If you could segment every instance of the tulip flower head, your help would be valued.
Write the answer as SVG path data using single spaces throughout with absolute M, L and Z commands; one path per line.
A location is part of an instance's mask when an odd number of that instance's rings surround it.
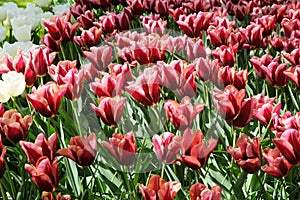
M 189 193 L 191 200 L 221 200 L 222 194 L 222 188 L 218 186 L 213 186 L 211 190 L 205 185 L 201 183 L 194 183 L 196 184 L 192 185 L 189 191 Z
M 63 156 L 71 159 L 81 166 L 87 166 L 91 165 L 94 161 L 96 156 L 97 150 L 97 140 L 96 135 L 95 133 L 91 133 L 90 135 L 86 137 L 76 136 L 71 138 L 70 140 L 70 144 L 68 148 L 63 148 L 58 150 L 57 153 Z
M 147 187 L 141 184 L 138 184 L 139 189 L 142 195 L 145 199 L 146 200 L 157 200 L 155 199 L 162 200 L 170 200 L 174 199 L 174 198 L 181 187 L 181 184 L 175 181 L 171 182 L 167 182 L 162 178 L 158 175 L 153 175 L 149 180 Z

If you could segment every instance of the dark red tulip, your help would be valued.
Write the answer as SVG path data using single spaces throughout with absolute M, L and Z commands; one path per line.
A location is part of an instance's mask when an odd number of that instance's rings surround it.
M 90 83 L 90 88 L 99 98 L 104 97 L 112 97 L 120 94 L 122 87 L 123 86 L 119 84 L 116 79 L 111 76 L 111 75 L 107 73 L 103 73 L 102 75 L 102 79 L 96 78 L 95 81 Z
M 0 178 L 2 178 L 4 174 L 6 168 L 5 161 L 5 157 L 7 149 L 7 147 L 3 146 L 2 141 L 2 137 L 0 133 Z
M 30 67 L 33 72 L 38 76 L 44 76 L 46 75 L 48 71 L 48 67 L 52 64 L 55 58 L 56 54 L 57 53 L 50 53 L 49 48 L 39 47 L 38 48 L 34 48 L 30 49 L 29 64 Z
M 78 17 L 82 14 L 84 14 L 87 10 L 87 5 L 81 5 L 76 3 L 76 4 L 70 6 L 70 12 L 75 19 L 77 19 L 77 17 Z
M 201 183 L 196 183 L 190 187 L 189 192 L 189 193 L 191 200 L 221 200 L 222 195 L 222 191 L 221 187 L 217 186 L 213 186 L 211 190 L 205 185 Z
M 28 115 L 23 118 L 21 114 L 16 110 L 9 110 L 4 113 L 2 117 L 0 117 L 0 124 L 1 136 L 5 136 L 15 143 L 19 142 L 20 140 L 24 140 L 27 138 L 30 126 L 31 126 L 32 120 L 32 116 L 28 116 Z
M 268 148 L 264 150 L 264 157 L 267 162 L 267 164 L 262 167 L 262 170 L 267 173 L 277 178 L 285 177 L 291 169 L 293 166 L 292 164 L 288 162 L 285 158 L 280 152 L 278 148 L 272 149 Z
M 263 33 L 262 33 L 264 37 L 272 34 L 273 31 L 276 27 L 276 16 L 272 15 L 265 15 L 263 16 L 255 19 L 255 24 L 259 25 L 263 27 Z
M 168 120 L 172 123 L 177 130 L 184 130 L 187 128 L 192 126 L 194 118 L 204 109 L 204 104 L 197 104 L 193 105 L 190 98 L 186 96 L 187 97 L 182 98 L 181 102 L 179 103 L 173 100 L 166 100 L 165 103 L 164 108 L 166 111 Z
M 279 138 L 274 138 L 273 141 L 278 149 L 285 158 L 291 163 L 296 165 L 296 164 L 300 163 L 300 138 L 299 131 L 294 129 L 289 129 L 287 130 L 286 130 L 281 134 Z
M 153 146 L 153 150 L 155 153 L 158 159 L 162 162 L 168 164 L 174 163 L 176 159 L 177 154 L 179 151 L 181 146 L 179 141 L 176 141 L 176 136 L 172 133 L 168 132 L 164 132 L 161 136 L 158 135 L 154 135 L 152 139 Z
M 272 85 L 276 87 L 281 87 L 287 84 L 287 77 L 286 77 L 284 72 L 287 68 L 287 64 L 279 64 L 279 61 L 280 57 L 278 56 L 273 59 L 273 57 L 267 54 L 261 57 L 262 58 L 255 57 L 251 59 L 250 60 L 253 65 L 255 71 L 260 78 L 268 80 L 268 82 Z
M 48 32 L 47 34 L 46 34 L 43 36 L 42 37 L 41 42 L 47 47 L 51 50 L 55 52 L 59 52 L 60 50 L 60 46 L 59 42 L 54 39 Z
M 107 149 L 112 156 L 122 165 L 130 165 L 134 163 L 137 148 L 136 145 L 136 141 L 133 132 L 129 132 L 124 135 L 115 133 L 114 133 L 110 139 L 109 137 L 109 142 L 107 141 L 103 141 L 102 143 L 103 147 Z
M 203 167 L 206 164 L 209 157 L 216 147 L 218 142 L 216 139 L 209 139 L 205 145 L 204 140 L 204 136 L 201 130 L 198 130 L 194 132 L 190 129 L 189 128 L 184 131 L 184 133 L 182 139 L 182 151 L 183 155 L 178 158 L 184 163 L 184 164 L 190 168 L 194 169 L 198 169 Z
M 121 14 L 117 14 L 115 17 L 116 27 L 117 27 L 119 31 L 129 30 L 130 26 L 130 19 L 131 21 L 130 15 L 129 17 L 126 11 L 125 13 L 123 9 L 123 12 Z
M 233 85 L 229 85 L 225 87 L 224 91 L 216 90 L 214 90 L 213 99 L 213 101 L 218 110 L 221 115 L 227 122 L 228 124 L 233 123 L 233 125 L 239 127 L 243 127 L 245 126 L 252 120 L 255 109 L 256 104 L 256 100 L 254 98 L 244 99 L 246 95 L 246 93 L 245 89 L 237 90 Z
M 71 137 L 69 147 L 60 149 L 56 152 L 62 156 L 69 158 L 74 161 L 78 164 L 82 166 L 87 166 L 91 165 L 94 161 L 96 156 L 97 150 L 97 138 L 95 133 L 91 133 L 89 136 L 83 137 L 79 136 Z
M 82 14 L 81 14 L 76 18 L 78 22 L 83 29 L 89 29 L 93 27 L 94 26 L 93 22 L 95 21 L 95 17 L 93 12 L 89 10 L 87 10 L 87 11 Z
M 105 46 L 95 47 L 91 47 L 90 50 L 92 51 L 84 51 L 83 53 L 86 58 L 90 61 L 97 70 L 101 71 L 105 71 L 108 67 L 108 66 L 112 61 L 113 57 L 112 53 L 112 49 L 110 46 L 104 45 Z
M 245 29 L 241 28 L 239 29 L 241 34 L 245 37 L 246 41 L 244 45 L 243 44 L 243 48 L 248 49 L 252 46 L 256 48 L 264 45 L 263 38 L 263 33 L 264 29 L 260 26 L 252 24 L 250 25 L 248 25 Z
M 106 33 L 108 34 L 112 34 L 115 30 L 116 26 L 116 16 L 115 12 L 111 12 L 113 13 L 106 13 L 106 15 L 100 16 L 99 21 L 100 22 L 94 22 L 95 25 L 100 28 Z
M 128 4 L 131 10 L 134 15 L 142 15 L 144 11 L 145 7 L 145 6 L 142 0 L 127 0 L 127 4 Z
M 119 122 L 121 118 L 124 105 L 126 101 L 126 98 L 121 98 L 118 96 L 114 96 L 116 97 L 105 97 L 99 98 L 98 105 L 98 107 L 97 108 L 94 104 L 90 104 L 92 109 L 101 119 L 106 125 L 111 126 L 115 126 Z
M 284 49 L 284 45 L 286 41 L 286 39 L 281 37 L 276 36 L 274 37 L 269 41 L 272 46 L 275 50 L 280 52 L 281 51 Z
M 184 9 L 183 7 L 181 7 L 174 9 L 170 8 L 169 11 L 169 13 L 172 17 L 174 21 L 178 21 L 181 15 L 186 15 L 188 14 Z
M 139 183 L 138 186 L 141 193 L 145 200 L 170 200 L 174 199 L 174 198 L 181 187 L 181 184 L 175 181 L 171 182 L 167 182 L 162 178 L 158 175 L 153 175 L 149 180 L 147 187 Z
M 169 1 L 167 0 L 157 0 L 159 1 L 155 1 L 155 5 L 154 9 L 156 13 L 157 13 L 162 17 L 166 17 L 168 15 L 169 5 Z
M 59 171 L 58 164 L 58 160 L 59 159 L 55 158 L 52 163 L 47 156 L 43 156 L 37 160 L 36 164 L 34 165 L 25 164 L 25 170 L 29 173 L 31 177 L 33 182 L 43 191 L 50 192 L 54 191 L 57 187 L 59 182 L 59 176 L 58 169 Z
M 65 92 L 65 97 L 73 101 L 77 99 L 81 96 L 81 94 L 83 87 L 83 83 L 84 71 L 82 70 L 78 71 L 76 67 L 77 63 L 78 62 L 74 61 L 64 60 L 66 61 L 61 61 L 56 65 L 58 66 L 52 65 L 48 68 L 49 72 L 48 72 L 52 79 L 59 85 L 66 85 L 67 87 L 66 94 Z
M 235 148 L 231 146 L 227 146 L 226 150 L 230 153 L 239 166 L 245 171 L 252 174 L 257 172 L 260 169 L 262 160 L 262 155 L 261 150 L 260 141 L 258 137 L 253 138 L 253 142 L 251 142 L 246 134 L 241 134 L 241 135 L 237 140 L 236 144 L 238 148 Z
M 99 44 L 99 40 L 102 32 L 102 30 L 97 28 L 98 27 L 93 27 L 88 30 L 82 30 L 81 35 L 82 36 L 76 36 L 74 37 L 74 41 L 83 49 L 87 50 L 91 47 L 93 46 L 97 46 Z
M 151 70 L 146 71 L 146 69 L 143 74 L 142 74 L 137 78 L 135 82 L 129 82 L 129 84 L 126 88 L 126 91 L 137 101 L 142 104 L 146 106 L 150 106 L 154 105 L 159 102 L 160 97 L 160 93 L 161 89 L 160 84 L 161 81 L 157 71 Z
M 34 165 L 36 165 L 38 159 L 44 156 L 48 157 L 51 163 L 54 160 L 56 151 L 56 147 L 58 138 L 58 134 L 57 133 L 53 133 L 46 141 L 46 139 L 43 133 L 40 133 L 36 138 L 35 143 L 29 142 L 20 141 L 20 145 L 25 153 L 27 157 L 29 162 Z
M 67 90 L 67 85 L 59 86 L 54 82 L 48 82 L 44 85 L 42 84 L 36 89 L 34 86 L 31 94 L 27 94 L 26 96 L 29 101 L 36 111 L 37 111 L 42 115 L 46 117 L 53 117 L 57 114 L 61 101 Z

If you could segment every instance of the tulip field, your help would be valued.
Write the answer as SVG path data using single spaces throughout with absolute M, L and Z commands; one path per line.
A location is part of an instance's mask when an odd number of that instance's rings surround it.
M 130 200 L 205 200 L 300 199 L 300 2 L 295 0 L 69 0 L 34 0 L 18 4 L 6 1 L 0 3 L 0 200 L 66 200 L 70 199 L 87 200 L 123 199 Z

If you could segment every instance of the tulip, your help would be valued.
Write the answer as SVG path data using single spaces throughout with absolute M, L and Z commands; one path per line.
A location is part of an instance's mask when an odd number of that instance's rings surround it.
M 82 36 L 76 36 L 74 37 L 74 41 L 83 49 L 87 50 L 91 47 L 93 46 L 97 46 L 99 44 L 99 40 L 102 32 L 102 30 L 97 28 L 98 27 L 93 27 L 88 30 L 82 30 L 81 35 Z
M 6 167 L 5 162 L 5 158 L 7 147 L 3 146 L 2 141 L 2 137 L 0 133 L 0 178 L 2 178 L 4 174 Z
M 298 49 L 294 49 L 291 53 L 284 53 L 282 54 L 284 58 L 286 58 L 293 66 L 300 65 L 300 48 L 296 48 Z
M 6 36 L 7 32 L 5 27 L 1 25 L 0 26 L 0 42 L 3 42 L 6 38 Z
M 197 74 L 200 79 L 200 80 L 205 81 L 209 81 L 211 79 L 212 73 L 212 69 L 211 67 L 212 63 L 210 59 L 206 58 L 199 58 L 194 61 L 195 65 L 195 67 Z
M 59 180 L 58 167 L 58 160 L 59 159 L 55 158 L 52 163 L 50 161 L 48 157 L 44 156 L 37 160 L 36 164 L 34 165 L 25 164 L 25 170 L 29 173 L 32 178 L 33 182 L 43 191 L 50 192 L 54 191 L 57 188 Z
M 112 97 L 118 95 L 120 95 L 122 87 L 120 86 L 123 86 L 119 84 L 116 79 L 114 79 L 111 75 L 107 73 L 103 73 L 103 75 L 102 79 L 96 78 L 95 81 L 90 83 L 90 90 L 94 92 L 99 98 L 104 97 Z
M 106 13 L 106 15 L 100 16 L 99 21 L 99 23 L 95 22 L 94 24 L 103 30 L 104 32 L 108 34 L 112 34 L 115 30 L 116 26 L 115 16 L 117 15 L 113 12 L 114 13 Z
M 227 66 L 233 67 L 236 59 L 236 55 L 238 46 L 237 45 L 233 46 L 227 46 L 221 45 L 223 46 L 217 47 L 214 51 L 213 49 L 212 54 L 215 59 L 219 59 L 223 65 L 224 66 L 229 65 Z
M 154 135 L 152 139 L 153 146 L 153 150 L 155 153 L 158 159 L 162 162 L 168 164 L 174 163 L 176 159 L 177 153 L 179 152 L 180 148 L 180 144 L 177 140 L 176 142 L 176 136 L 172 133 L 168 132 L 164 132 L 161 136 L 157 135 Z
M 153 70 L 148 70 L 150 71 L 144 71 L 144 73 L 137 78 L 135 82 L 131 82 L 127 83 L 130 84 L 125 88 L 128 93 L 137 101 L 142 104 L 146 106 L 151 106 L 156 104 L 160 99 L 160 93 L 161 89 L 160 84 L 161 81 L 159 77 L 158 72 Z
M 196 59 L 197 58 L 203 57 L 203 58 L 207 57 L 208 53 L 206 47 L 205 49 L 204 42 L 200 39 L 199 38 L 196 42 L 190 38 L 187 38 L 185 49 L 186 50 L 188 59 L 192 61 Z
M 142 0 L 127 0 L 127 4 L 128 4 L 134 16 L 135 15 L 142 15 L 144 11 L 144 7 L 145 7 Z
M 119 31 L 129 30 L 130 26 L 130 17 L 127 13 L 123 11 L 121 14 L 117 14 L 115 17 L 116 25 Z
M 98 107 L 92 104 L 90 104 L 92 109 L 101 119 L 106 125 L 111 126 L 115 126 L 119 122 L 121 118 L 124 105 L 126 101 L 126 98 L 121 98 L 118 96 L 114 96 L 116 97 L 105 97 L 99 98 L 98 105 Z
M 136 145 L 136 141 L 133 132 L 129 132 L 124 135 L 115 133 L 114 132 L 111 138 L 109 138 L 109 142 L 105 141 L 102 142 L 103 147 L 122 165 L 130 165 L 134 163 L 137 148 Z
M 9 100 L 10 97 L 15 97 L 21 95 L 24 91 L 26 86 L 25 77 L 22 73 L 19 73 L 15 71 L 10 71 L 2 75 L 2 77 L 3 81 L 0 80 L 1 84 L 3 85 L 1 93 L 0 93 L 2 98 L 1 102 L 5 102 Z
M 249 48 L 251 46 L 255 47 L 259 47 L 259 46 L 263 45 L 263 31 L 264 29 L 260 26 L 253 24 L 249 25 L 245 28 L 246 29 L 240 28 L 240 33 L 245 37 L 246 41 L 244 45 L 243 44 L 243 48 Z
M 65 97 L 73 101 L 77 99 L 81 96 L 81 94 L 83 87 L 83 83 L 84 71 L 82 70 L 78 71 L 76 67 L 76 61 L 70 62 L 72 61 L 64 60 L 66 61 L 61 61 L 56 65 L 58 66 L 52 65 L 50 66 L 48 70 L 50 72 L 48 72 L 52 79 L 59 85 L 66 85 L 67 87 L 66 94 L 65 92 Z
M 82 166 L 87 166 L 91 165 L 94 161 L 96 156 L 97 150 L 97 139 L 95 133 L 91 133 L 88 137 L 83 137 L 79 136 L 71 137 L 69 147 L 60 149 L 56 152 L 62 156 L 69 158 L 74 161 L 78 164 Z
M 146 31 L 148 34 L 155 33 L 160 34 L 158 35 L 163 35 L 165 31 L 167 25 L 167 21 L 164 21 L 155 16 L 151 15 L 149 16 L 145 16 L 141 17 L 142 19 L 143 26 Z
M 77 3 L 75 4 L 70 6 L 70 12 L 75 19 L 77 19 L 77 17 L 78 17 L 82 14 L 84 14 L 87 10 L 87 5 L 81 5 Z
M 89 83 L 94 81 L 95 78 L 101 76 L 102 73 L 96 69 L 96 68 L 93 64 L 89 63 L 85 65 L 83 65 L 81 66 L 81 70 L 82 70 L 84 75 L 83 75 L 85 80 Z
M 132 81 L 132 74 L 130 66 L 128 62 L 127 62 L 122 65 L 123 64 L 113 64 L 109 65 L 109 67 L 110 75 L 120 82 L 120 87 L 121 85 L 123 89 L 127 86 L 129 81 Z
M 61 51 L 60 50 L 60 47 L 59 42 L 54 39 L 48 32 L 47 34 L 46 34 L 43 36 L 42 37 L 41 42 L 47 47 L 51 50 L 57 52 Z
M 168 15 L 169 5 L 169 1 L 165 0 L 158 0 L 160 1 L 155 1 L 155 5 L 154 9 L 156 13 L 157 13 L 162 17 L 166 17 Z
M 181 102 L 179 103 L 173 100 L 166 100 L 164 107 L 166 111 L 167 115 L 167 117 L 177 130 L 184 130 L 187 128 L 192 126 L 194 118 L 204 109 L 204 104 L 197 104 L 193 105 L 190 98 L 186 96 L 187 97 L 182 98 Z
M 209 27 L 207 31 L 209 38 L 211 44 L 216 47 L 219 47 L 223 45 L 227 45 L 227 42 L 230 37 L 230 33 L 232 32 L 232 28 L 228 29 L 224 28 L 226 27 L 220 26 L 222 27 Z
M 27 41 L 31 41 L 31 26 L 25 25 L 21 26 L 15 27 L 13 29 L 13 33 L 15 37 L 18 41 L 22 41 L 26 42 Z
M 42 84 L 36 89 L 34 86 L 31 94 L 27 94 L 26 96 L 36 111 L 37 111 L 42 115 L 46 117 L 53 117 L 57 114 L 60 104 L 61 101 L 67 90 L 67 88 L 65 85 L 61 86 L 59 86 L 54 82 L 48 82 L 44 85 Z
M 155 199 L 162 200 L 171 200 L 175 197 L 177 193 L 180 189 L 181 188 L 181 184 L 175 181 L 171 182 L 167 182 L 162 178 L 158 175 L 153 175 L 149 180 L 147 187 L 139 183 L 138 186 L 141 193 L 145 200 L 157 200 Z
M 24 140 L 27 138 L 30 126 L 31 126 L 32 121 L 32 117 L 30 116 L 26 116 L 23 118 L 20 113 L 19 114 L 17 110 L 7 110 L 0 119 L 0 128 L 2 136 L 3 134 L 8 138 L 15 143 L 19 142 L 20 140 Z
M 265 55 L 261 58 L 255 57 L 251 59 L 250 60 L 253 65 L 254 69 L 260 78 L 268 80 L 273 86 L 277 87 L 281 87 L 287 84 L 287 79 L 284 73 L 284 72 L 287 68 L 286 64 L 278 64 L 280 57 L 278 56 L 273 59 L 270 55 Z
M 300 88 L 300 65 L 296 65 L 296 66 L 290 68 L 283 72 L 287 78 L 291 80 L 296 86 L 299 90 Z
M 94 13 L 92 11 L 88 10 L 83 14 L 81 14 L 76 18 L 78 22 L 83 29 L 88 29 L 93 27 L 94 25 L 93 23 L 95 19 Z
M 34 165 L 37 163 L 38 159 L 44 156 L 48 157 L 51 163 L 53 161 L 55 157 L 56 147 L 57 143 L 58 135 L 57 133 L 53 133 L 46 141 L 46 139 L 43 133 L 40 133 L 36 138 L 35 143 L 29 142 L 20 141 L 20 145 L 27 157 L 29 162 Z
M 275 50 L 280 52 L 281 51 L 284 49 L 285 38 L 281 38 L 281 37 L 276 36 L 274 37 L 270 40 L 270 43 Z
M 201 183 L 196 183 L 190 187 L 189 193 L 191 200 L 221 200 L 222 195 L 222 191 L 221 187 L 217 186 L 213 186 L 211 190 L 209 190 L 207 186 Z
M 258 137 L 253 138 L 253 142 L 251 142 L 246 134 L 241 134 L 241 135 L 238 139 L 236 144 L 239 148 L 235 148 L 231 146 L 227 146 L 226 150 L 231 154 L 233 158 L 242 169 L 248 173 L 252 174 L 257 172 L 260 168 L 261 167 L 262 157 L 260 145 L 260 141 Z
M 49 49 L 47 48 L 40 47 L 38 48 L 34 48 L 30 50 L 29 65 L 32 71 L 34 71 L 37 76 L 45 76 L 48 70 L 48 66 L 50 66 L 53 62 L 55 58 L 56 53 L 50 53 Z
M 184 164 L 190 168 L 194 169 L 198 169 L 202 167 L 206 164 L 208 159 L 210 155 L 216 147 L 218 142 L 216 139 L 209 139 L 205 145 L 204 140 L 204 136 L 201 130 L 198 130 L 195 132 L 188 128 L 184 132 L 182 139 L 182 154 L 179 158 Z
M 176 22 L 181 30 L 183 31 L 183 33 L 192 38 L 197 38 L 202 36 L 202 31 L 206 31 L 209 25 L 209 24 L 213 17 L 213 12 L 201 12 L 201 11 L 197 13 L 199 14 L 182 15 L 179 16 L 179 20 L 176 21 Z
M 105 46 L 96 47 L 92 47 L 90 48 L 91 52 L 88 51 L 84 51 L 83 53 L 86 58 L 90 61 L 97 70 L 101 71 L 105 71 L 105 70 L 112 61 L 112 48 L 109 46 L 103 45 Z
M 213 99 L 214 104 L 221 115 L 227 122 L 228 124 L 233 123 L 233 125 L 239 127 L 243 127 L 247 125 L 252 119 L 254 113 L 254 109 L 256 105 L 256 101 L 254 98 L 244 99 L 246 95 L 246 93 L 245 89 L 237 90 L 233 85 L 229 85 L 225 87 L 224 91 L 216 90 L 214 90 Z
M 274 114 L 278 115 L 280 114 L 281 104 L 281 103 L 276 104 L 278 105 L 273 105 L 275 98 L 273 98 L 265 97 L 264 95 L 260 94 L 253 97 L 253 98 L 257 99 L 256 111 L 253 116 L 265 125 L 268 126 L 269 122 L 271 121 L 272 117 Z M 273 122 L 272 121 L 271 128 L 273 128 Z
M 274 138 L 273 141 L 278 149 L 285 158 L 291 163 L 296 165 L 296 164 L 300 163 L 300 138 L 299 131 L 294 129 L 289 129 L 287 130 L 286 130 L 281 134 L 279 138 Z
M 292 164 L 288 162 L 285 158 L 280 152 L 278 148 L 272 149 L 268 148 L 264 150 L 264 157 L 267 162 L 267 164 L 262 167 L 262 170 L 267 173 L 277 178 L 285 177 L 291 169 L 293 166 Z

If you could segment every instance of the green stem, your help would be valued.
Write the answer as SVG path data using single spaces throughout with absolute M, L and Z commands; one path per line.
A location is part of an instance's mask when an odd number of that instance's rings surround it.
M 72 101 L 71 103 L 74 115 L 75 116 L 76 126 L 80 136 L 83 136 L 79 120 L 78 116 L 78 112 L 77 107 L 73 104 L 76 103 Z
M 0 183 L 0 188 L 3 200 L 8 200 L 6 193 L 2 185 L 1 180 Z
M 163 162 L 161 173 L 161 178 L 163 178 L 166 164 L 164 163 Z
M 60 44 L 60 47 L 62 55 L 64 60 L 66 60 L 66 57 L 63 46 L 64 45 Z

